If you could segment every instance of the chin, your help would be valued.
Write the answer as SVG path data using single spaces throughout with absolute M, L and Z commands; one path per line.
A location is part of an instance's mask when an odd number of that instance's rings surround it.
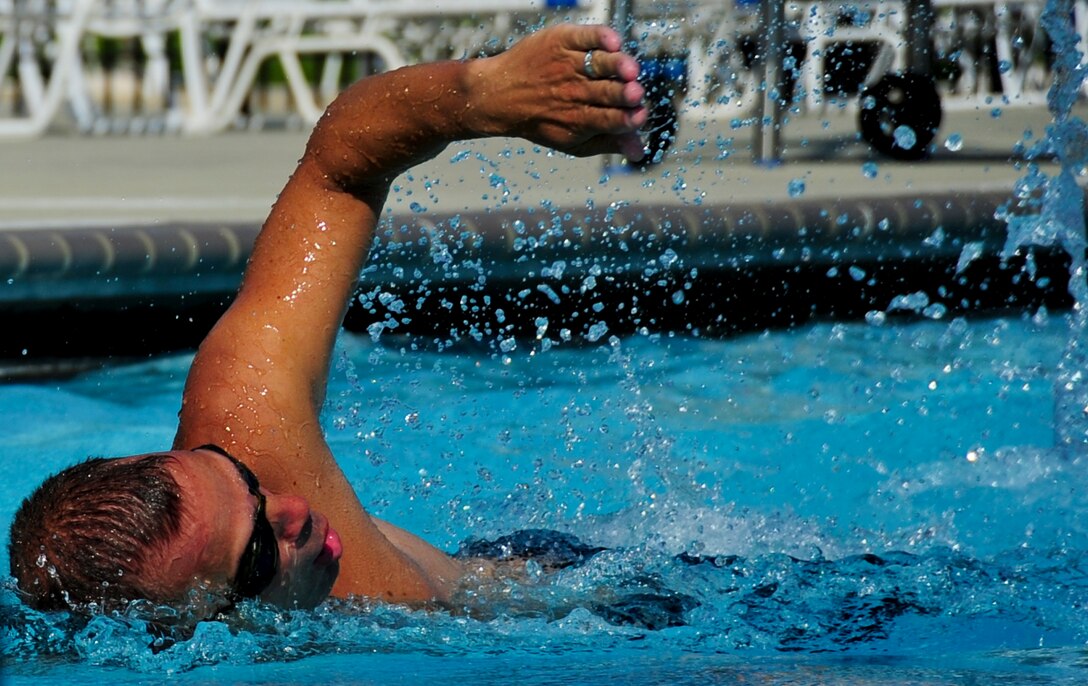
M 338 576 L 339 570 L 339 562 L 335 562 L 324 569 L 322 574 L 316 579 L 310 593 L 306 594 L 306 602 L 301 601 L 297 603 L 298 607 L 305 609 L 312 609 L 320 604 L 329 597 L 333 586 Z
M 315 608 L 323 602 L 330 594 L 339 572 L 339 562 L 330 565 L 306 578 L 297 578 L 287 586 L 280 586 L 275 592 L 262 594 L 262 600 L 267 603 L 288 609 L 298 609 L 307 610 Z
M 337 579 L 339 574 L 339 560 L 326 567 L 326 582 L 323 588 L 320 602 L 328 598 Z

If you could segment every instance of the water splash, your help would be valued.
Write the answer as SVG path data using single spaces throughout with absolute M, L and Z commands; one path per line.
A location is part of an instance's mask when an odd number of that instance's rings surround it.
M 898 552 L 853 555 L 830 561 L 815 551 L 809 559 L 780 554 L 740 555 L 654 554 L 634 549 L 599 552 L 582 566 L 482 584 L 456 599 L 460 609 L 424 612 L 362 600 L 330 601 L 313 611 L 284 611 L 245 602 L 231 619 L 199 623 L 191 638 L 159 651 L 150 651 L 146 623 L 120 614 L 79 620 L 64 613 L 39 613 L 5 602 L 0 608 L 4 639 L 0 655 L 13 676 L 34 674 L 33 663 L 47 657 L 56 673 L 66 664 L 86 675 L 88 669 L 126 670 L 132 675 L 208 676 L 202 668 L 214 667 L 217 675 L 238 667 L 278 681 L 303 658 L 310 674 L 320 673 L 321 660 L 338 656 L 369 657 L 368 667 L 395 655 L 461 657 L 484 654 L 533 655 L 612 650 L 636 640 L 644 650 L 676 654 L 762 650 L 776 652 L 925 655 L 1034 647 L 1039 641 L 1070 644 L 1083 629 L 1083 580 L 1088 573 L 1088 556 L 1078 551 L 1055 551 L 1051 567 L 1025 577 L 1025 554 L 1015 551 L 987 563 L 944 548 L 920 555 Z M 929 628 L 925 642 L 913 634 L 921 622 Z
M 1072 0 L 1049 0 L 1040 22 L 1054 44 L 1053 82 L 1047 97 L 1048 108 L 1053 119 L 1047 134 L 1030 151 L 1029 160 L 1053 156 L 1061 167 L 1056 175 L 1049 178 L 1034 160 L 1016 187 L 1018 207 L 1007 214 L 1008 236 L 1003 254 L 1006 259 L 1031 246 L 1060 246 L 1070 257 L 1070 292 L 1075 300 L 1068 342 L 1060 363 L 1055 384 L 1055 443 L 1063 450 L 1083 449 L 1088 443 L 1088 352 L 1083 338 L 1088 331 L 1088 285 L 1086 281 L 1085 254 L 1086 247 L 1084 193 L 1075 179 L 1088 164 L 1088 126 L 1071 112 L 1085 81 L 1084 55 L 1078 46 L 1080 40 L 1073 23 L 1074 9 Z

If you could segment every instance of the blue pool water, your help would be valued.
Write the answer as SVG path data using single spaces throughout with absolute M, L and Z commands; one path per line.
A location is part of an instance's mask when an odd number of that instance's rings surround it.
M 1055 379 L 1070 328 L 1065 315 L 1032 318 L 836 324 L 722 340 L 646 335 L 545 349 L 524 343 L 507 355 L 486 348 L 424 349 L 403 338 L 344 337 L 330 390 L 326 421 L 331 444 L 369 509 L 451 551 L 470 536 L 494 537 L 521 528 L 554 528 L 610 548 L 582 566 L 472 590 L 459 599 L 472 613 L 420 612 L 379 604 L 330 602 L 313 612 L 278 612 L 250 605 L 233 624 L 204 623 L 192 639 L 153 655 L 145 628 L 133 617 L 97 617 L 88 623 L 62 614 L 37 614 L 17 605 L 9 578 L 0 593 L 3 676 L 12 683 L 141 682 L 342 683 L 462 682 L 589 683 L 605 678 L 642 683 L 886 684 L 1080 684 L 1088 664 L 1088 504 L 1083 456 L 1054 448 L 1057 419 Z M 90 373 L 70 381 L 0 387 L 2 413 L 0 523 L 6 529 L 19 501 L 47 474 L 89 455 L 118 455 L 163 449 L 171 443 L 188 356 L 178 356 Z M 627 620 L 655 612 L 664 598 L 683 607 L 653 630 Z

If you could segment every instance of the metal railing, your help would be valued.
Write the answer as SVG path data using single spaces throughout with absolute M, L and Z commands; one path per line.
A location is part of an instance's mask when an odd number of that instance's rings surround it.
M 558 18 L 606 22 L 606 8 L 597 0 L 571 6 L 550 6 L 543 0 L 469 0 L 446 4 L 433 0 L 0 0 L 0 137 L 35 137 L 68 118 L 76 129 L 87 132 L 164 130 L 209 134 L 238 124 L 256 126 L 291 118 L 312 123 L 345 83 L 370 71 L 395 68 L 414 61 L 469 55 L 503 47 L 493 41 L 516 34 L 518 27 L 537 25 Z
M 582 0 L 556 8 L 551 0 L 471 0 L 446 3 L 441 0 L 0 0 L 0 138 L 37 136 L 54 126 L 92 133 L 134 133 L 168 131 L 207 134 L 233 127 L 304 126 L 313 122 L 342 86 L 363 75 L 409 63 L 499 50 L 517 33 L 556 19 L 603 22 L 610 20 L 609 0 Z M 681 125 L 755 116 L 761 100 L 759 3 L 748 0 L 680 0 L 636 4 L 630 14 L 643 55 L 680 55 L 685 72 L 675 105 Z M 945 108 L 1030 104 L 1043 101 L 1050 81 L 1049 42 L 1039 25 L 1043 0 L 933 0 L 933 69 Z M 785 0 L 785 68 L 791 107 L 806 111 L 819 110 L 890 72 L 907 68 L 906 27 L 910 0 Z M 1088 0 L 1076 4 L 1078 31 L 1088 35 Z

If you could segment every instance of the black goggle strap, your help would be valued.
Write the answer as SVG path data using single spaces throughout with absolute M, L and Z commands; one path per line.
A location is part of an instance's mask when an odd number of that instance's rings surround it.
M 240 560 L 238 571 L 235 578 L 234 591 L 241 598 L 255 598 L 271 584 L 278 567 L 278 543 L 271 525 L 264 513 L 264 498 L 260 496 L 260 503 L 254 525 L 253 535 Z
M 271 583 L 278 567 L 278 541 L 265 513 L 266 499 L 259 491 L 259 483 L 256 476 L 246 465 L 217 445 L 205 443 L 194 450 L 209 450 L 229 459 L 237 468 L 252 495 L 258 499 L 258 506 L 254 519 L 254 528 L 253 533 L 241 558 L 235 579 L 233 593 L 237 598 L 256 598 Z

